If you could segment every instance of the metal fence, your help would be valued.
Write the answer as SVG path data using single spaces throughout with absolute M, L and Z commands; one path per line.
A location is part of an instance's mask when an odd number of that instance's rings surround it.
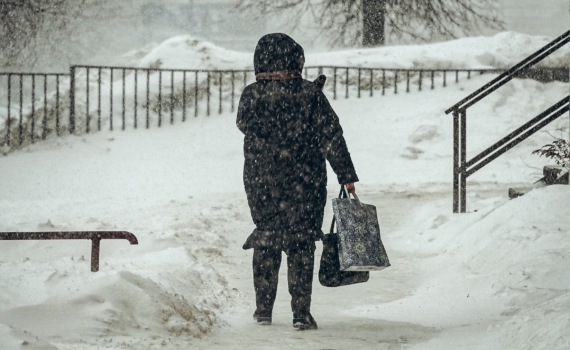
M 161 127 L 166 118 L 172 125 L 175 121 L 175 111 L 180 110 L 181 121 L 185 121 L 188 115 L 198 116 L 200 109 L 199 101 L 206 99 L 205 114 L 209 116 L 212 108 L 211 104 L 215 94 L 218 101 L 217 106 L 219 115 L 224 111 L 224 98 L 231 100 L 230 110 L 235 112 L 236 97 L 253 79 L 253 70 L 185 70 L 98 66 L 71 66 L 70 71 L 70 133 L 75 132 L 77 125 L 77 117 L 82 116 L 85 120 L 85 132 L 89 133 L 93 128 L 93 120 L 96 119 L 96 130 L 102 130 L 102 118 L 108 118 L 108 128 L 112 131 L 115 127 L 115 117 L 120 117 L 120 129 L 125 130 L 128 117 L 134 128 L 140 127 L 141 118 L 146 128 L 151 127 L 151 119 L 156 117 L 157 126 Z M 80 94 L 85 100 L 84 106 L 79 107 L 77 103 Z M 91 87 L 91 82 L 95 83 L 95 92 Z M 127 110 L 132 110 L 132 115 L 127 115 Z M 86 79 L 79 84 L 79 79 Z
M 74 132 L 80 127 L 86 133 L 106 127 L 110 130 L 116 129 L 116 119 L 120 117 L 119 126 L 123 131 L 130 124 L 134 129 L 142 125 L 148 129 L 152 124 L 160 127 L 166 122 L 173 124 L 178 120 L 184 122 L 189 115 L 197 116 L 203 113 L 209 117 L 215 108 L 220 115 L 225 110 L 235 111 L 237 99 L 248 83 L 255 81 L 254 70 L 191 70 L 98 66 L 81 66 L 77 65 L 70 68 L 70 132 Z M 305 67 L 304 72 L 305 79 L 313 79 L 322 74 L 328 75 L 329 81 L 325 87 L 325 93 L 334 100 L 340 97 L 348 98 L 354 95 L 359 98 L 366 92 L 372 97 L 376 93 L 384 96 L 389 92 L 396 94 L 400 88 L 409 93 L 414 89 L 421 92 L 424 88 L 434 89 L 439 85 L 446 87 L 450 78 L 457 83 L 461 79 L 470 79 L 472 75 L 490 73 L 498 74 L 505 71 L 496 69 L 391 69 L 329 66 Z M 568 75 L 558 74 L 559 68 L 550 68 L 534 72 L 532 78 L 540 77 L 544 80 L 562 77 L 567 80 Z M 83 99 L 81 106 L 77 99 Z
M 5 89 L 1 89 L 6 100 L 5 130 L 6 128 L 5 141 L 6 146 L 21 145 L 27 138 L 33 144 L 38 138 L 45 139 L 49 133 L 54 132 L 59 136 L 63 130 L 60 126 L 62 110 L 60 103 L 60 93 L 63 83 L 67 84 L 66 78 L 69 74 L 55 73 L 0 73 L 0 81 Z M 16 106 L 16 113 L 13 112 L 13 106 Z M 37 127 L 39 121 L 41 125 Z
M 87 133 L 105 128 L 110 130 L 156 126 L 160 127 L 165 123 L 184 122 L 189 116 L 210 115 L 217 110 L 218 114 L 228 111 L 235 112 L 238 99 L 244 88 L 255 79 L 253 70 L 188 70 L 76 65 L 70 67 L 70 74 L 38 73 L 0 73 L 0 99 L 6 99 L 7 105 L 4 141 L 0 137 L 0 142 L 10 147 L 26 145 L 53 133 L 59 136 L 62 132 Z M 330 66 L 305 67 L 303 74 L 306 79 L 312 80 L 324 73 L 328 79 L 324 92 L 332 99 L 394 94 L 446 87 L 463 79 L 469 79 L 474 75 L 504 73 L 502 69 L 397 69 Z M 519 76 L 544 81 L 560 80 L 568 82 L 568 67 L 532 69 Z

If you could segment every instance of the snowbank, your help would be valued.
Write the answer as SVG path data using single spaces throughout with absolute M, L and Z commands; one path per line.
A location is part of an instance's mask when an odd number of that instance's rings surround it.
M 494 68 L 507 68 L 515 64 L 545 45 L 554 38 L 543 36 L 535 36 L 513 32 L 502 32 L 490 37 L 468 37 L 445 42 L 417 45 L 388 46 L 379 48 L 341 50 L 323 53 L 306 53 L 306 66 L 332 65 L 337 66 L 410 69 L 415 68 L 455 68 L 459 69 Z M 251 52 L 238 52 L 224 49 L 211 43 L 194 38 L 188 34 L 171 38 L 160 44 L 139 61 L 138 67 L 152 67 L 182 69 L 253 69 L 253 46 Z M 539 66 L 567 66 L 570 62 L 570 47 L 565 46 L 539 64 Z
M 137 66 L 147 68 L 151 67 L 156 68 L 183 69 L 203 69 L 228 70 L 251 69 L 252 65 L 252 53 L 239 52 L 225 49 L 212 43 L 194 38 L 188 34 L 171 38 L 163 42 L 141 59 Z
M 568 253 L 570 246 L 570 207 L 566 204 L 570 195 L 570 186 L 557 185 L 534 190 L 522 197 L 510 201 L 499 198 L 475 201 L 476 212 L 452 215 L 442 212 L 443 204 L 423 208 L 415 216 L 411 227 L 417 227 L 413 234 L 402 232 L 399 236 L 389 238 L 395 249 L 414 254 L 425 254 L 421 272 L 427 277 L 412 296 L 373 307 L 365 306 L 357 310 L 367 316 L 403 322 L 407 321 L 429 326 L 446 327 L 457 331 L 429 341 L 427 348 L 441 348 L 450 342 L 460 344 L 461 340 L 455 338 L 462 328 L 482 326 L 483 334 L 463 334 L 465 344 L 486 344 L 485 348 L 539 349 L 568 348 L 570 340 L 566 335 L 570 333 L 567 304 L 570 297 L 570 282 L 567 277 L 570 264 Z
M 39 344 L 82 344 L 116 347 L 133 346 L 137 348 L 160 348 L 165 345 L 184 348 L 196 338 L 201 338 L 213 329 L 225 325 L 219 314 L 229 311 L 240 297 L 240 292 L 229 286 L 227 281 L 211 263 L 221 264 L 228 259 L 226 255 L 235 223 L 223 224 L 229 214 L 236 215 L 234 208 L 222 200 L 209 204 L 188 197 L 183 201 L 166 201 L 159 205 L 147 205 L 122 199 L 117 202 L 100 202 L 102 206 L 91 211 L 94 217 L 84 213 L 84 206 L 65 201 L 50 200 L 60 208 L 39 208 L 33 217 L 50 218 L 35 225 L 33 219 L 18 227 L 23 230 L 105 230 L 122 229 L 137 233 L 139 245 L 131 246 L 124 241 L 101 241 L 101 267 L 98 273 L 90 272 L 89 241 L 1 242 L 0 282 L 3 291 L 0 300 L 0 341 L 2 349 L 12 349 L 32 339 Z M 2 215 L 5 220 L 0 230 L 7 230 L 15 225 L 9 219 L 21 220 L 18 213 L 8 216 Z M 14 347 L 4 347 L 9 339 Z

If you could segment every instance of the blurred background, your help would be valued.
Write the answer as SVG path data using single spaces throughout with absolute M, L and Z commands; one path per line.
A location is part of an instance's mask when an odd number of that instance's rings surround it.
M 232 50 L 252 52 L 259 37 L 266 33 L 280 31 L 292 34 L 309 51 L 316 52 L 345 47 L 349 45 L 359 46 L 360 41 L 350 41 L 341 45 L 335 44 L 322 35 L 322 29 L 315 25 L 315 18 L 300 8 L 292 8 L 293 15 L 302 19 L 292 28 L 290 14 L 260 15 L 255 6 L 236 8 L 241 0 L 124 0 L 120 1 L 102 0 L 62 0 L 65 6 L 57 8 L 48 8 L 41 20 L 34 19 L 32 14 L 8 8 L 10 1 L 0 3 L 0 14 L 4 23 L 0 28 L 3 32 L 0 41 L 0 62 L 2 71 L 18 69 L 65 72 L 71 64 L 120 64 L 125 62 L 120 57 L 127 52 L 145 47 L 179 34 L 189 34 L 199 39 L 203 39 Z M 490 35 L 503 30 L 555 37 L 567 30 L 570 24 L 569 4 L 567 0 L 492 0 L 496 5 L 495 11 L 502 24 L 501 28 L 485 28 L 469 31 L 466 35 Z M 394 45 L 419 41 L 412 38 L 400 38 L 387 34 L 385 44 Z M 450 38 L 431 35 L 427 41 L 442 41 Z M 19 1 L 12 0 L 13 3 L 37 3 L 39 7 L 44 0 Z M 457 33 L 456 37 L 465 36 L 465 33 Z M 23 18 L 14 21 L 14 16 Z M 129 55 L 137 55 L 136 50 Z

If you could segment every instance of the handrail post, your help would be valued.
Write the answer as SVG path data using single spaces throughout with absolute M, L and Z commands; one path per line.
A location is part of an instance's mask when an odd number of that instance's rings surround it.
M 461 117 L 460 121 L 461 127 L 460 135 L 461 133 L 461 143 L 460 147 L 461 151 L 461 163 L 460 186 L 460 212 L 465 214 L 466 210 L 466 170 L 467 172 L 466 165 L 466 108 L 460 111 Z
M 454 109 L 453 114 L 453 213 L 459 213 L 459 150 L 459 118 L 458 111 Z
M 99 265 L 100 245 L 100 238 L 96 237 L 98 238 L 91 238 L 92 242 L 91 261 L 91 271 L 96 273 L 99 269 Z

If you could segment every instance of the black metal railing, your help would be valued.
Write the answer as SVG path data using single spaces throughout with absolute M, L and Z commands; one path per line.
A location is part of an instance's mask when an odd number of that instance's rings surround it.
M 52 131 L 60 135 L 61 131 L 60 123 L 63 117 L 62 113 L 68 106 L 61 105 L 60 92 L 64 89 L 62 85 L 67 85 L 67 74 L 57 73 L 0 73 L 0 91 L 5 92 L 6 106 L 4 145 L 10 146 L 16 145 L 20 146 L 27 140 L 33 144 L 38 138 L 45 139 Z M 37 109 L 36 101 L 40 105 Z M 16 105 L 16 112 L 12 110 Z M 38 128 L 37 122 L 41 123 Z
M 125 231 L 67 231 L 65 232 L 0 232 L 0 240 L 58 240 L 81 239 L 88 239 L 92 241 L 91 262 L 91 271 L 96 273 L 99 269 L 100 241 L 104 239 L 124 239 L 129 241 L 131 245 L 137 245 L 138 243 L 137 237 L 132 233 Z
M 70 109 L 69 132 L 74 133 L 81 123 L 84 132 L 88 133 L 94 129 L 102 130 L 105 118 L 108 129 L 114 130 L 116 118 L 120 118 L 120 127 L 123 131 L 128 125 L 137 128 L 142 120 L 147 129 L 154 125 L 161 127 L 166 120 L 173 125 L 176 120 L 185 121 L 189 113 L 195 117 L 202 113 L 209 117 L 216 106 L 219 115 L 226 108 L 234 112 L 237 104 L 236 100 L 249 82 L 253 82 L 255 78 L 253 70 L 193 70 L 98 66 L 81 66 L 77 65 L 70 68 Z M 456 83 L 462 77 L 471 78 L 472 74 L 499 73 L 506 71 L 498 69 L 401 69 L 328 66 L 318 66 L 304 68 L 305 79 L 313 79 L 322 74 L 327 74 L 330 83 L 325 86 L 325 92 L 335 99 L 340 95 L 340 90 L 344 88 L 344 97 L 349 98 L 353 92 L 359 99 L 364 91 L 368 91 L 371 98 L 376 90 L 383 95 L 390 90 L 397 95 L 399 86 L 405 82 L 405 91 L 410 93 L 412 85 L 417 85 L 417 90 L 422 91 L 423 81 L 428 79 L 430 88 L 434 90 L 439 81 L 443 87 L 447 86 L 447 75 L 453 75 Z M 560 73 L 564 68 L 543 68 L 530 77 L 538 76 L 544 79 L 558 79 L 568 76 Z M 84 105 L 79 106 L 77 100 L 84 98 Z
M 511 80 L 516 77 L 528 75 L 531 67 L 563 46 L 570 42 L 570 31 L 566 32 L 516 65 L 506 71 L 447 110 L 446 114 L 453 113 L 453 132 L 454 136 L 453 147 L 453 212 L 466 213 L 466 179 L 477 171 L 543 127 L 567 112 L 569 108 L 569 100 L 567 96 L 550 108 L 528 122 L 470 160 L 466 159 L 466 121 L 467 109 Z
M 215 108 L 220 115 L 225 109 L 234 112 L 240 95 L 247 84 L 255 80 L 254 70 L 188 70 L 76 65 L 70 67 L 70 74 L 34 73 L 0 73 L 0 99 L 7 99 L 7 112 L 4 137 L 0 137 L 0 145 L 5 144 L 10 148 L 21 147 L 55 132 L 58 136 L 64 131 L 72 133 L 88 133 L 106 128 L 110 130 L 156 126 L 160 127 L 166 122 L 186 121 L 188 116 L 211 115 Z M 321 74 L 326 74 L 329 79 L 323 91 L 332 99 L 380 95 L 396 94 L 400 91 L 411 92 L 450 86 L 449 82 L 487 73 L 498 74 L 506 71 L 501 69 L 404 69 L 333 66 L 315 66 L 304 68 L 305 79 L 313 80 Z M 526 71 L 516 76 L 544 81 L 560 80 L 568 82 L 568 67 L 556 68 L 539 68 Z M 37 127 L 37 121 L 41 121 L 41 128 Z M 19 115 L 19 121 L 12 116 Z M 36 109 L 36 104 L 44 106 Z
M 238 86 L 247 86 L 249 74 L 250 83 L 254 79 L 252 70 L 189 70 L 99 66 L 71 66 L 70 71 L 70 111 L 69 132 L 74 133 L 78 124 L 76 118 L 81 115 L 84 121 L 85 132 L 89 133 L 93 128 L 91 124 L 96 120 L 96 129 L 100 131 L 102 127 L 102 118 L 108 118 L 108 128 L 113 131 L 116 114 L 113 108 L 119 103 L 120 128 L 124 130 L 129 122 L 135 128 L 139 127 L 141 117 L 146 128 L 150 128 L 153 121 L 160 128 L 167 117 L 171 125 L 175 123 L 175 111 L 179 111 L 180 121 L 186 121 L 188 114 L 188 109 L 192 109 L 195 117 L 199 115 L 200 109 L 199 100 L 206 100 L 205 113 L 208 117 L 211 113 L 211 101 L 216 94 L 219 115 L 224 111 L 224 99 L 229 100 L 232 113 L 235 109 Z M 85 99 L 85 105 L 82 113 L 77 104 L 77 99 L 81 94 Z M 103 108 L 102 98 L 107 98 L 107 108 Z M 91 83 L 95 85 L 96 92 L 92 92 Z M 113 90 L 117 88 L 121 89 L 117 95 Z M 132 110 L 132 115 L 127 115 L 127 110 Z M 79 78 L 85 81 L 79 84 Z M 114 79 L 117 72 L 119 79 Z M 127 80 L 129 85 L 127 90 Z

